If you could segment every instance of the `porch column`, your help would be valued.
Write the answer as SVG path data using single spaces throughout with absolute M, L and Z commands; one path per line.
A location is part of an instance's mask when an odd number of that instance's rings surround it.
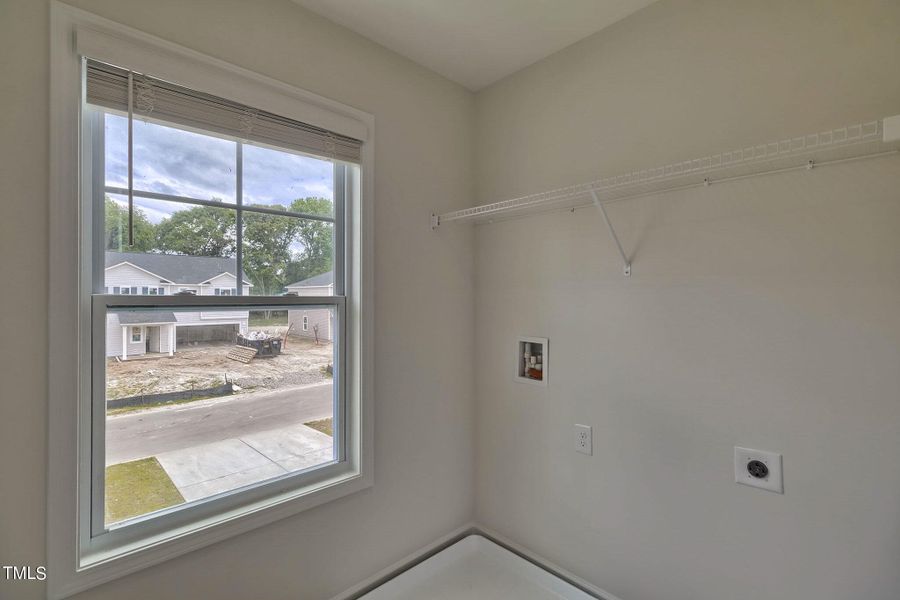
M 170 357 L 174 355 L 175 335 L 175 325 L 170 323 L 169 328 L 169 355 Z
M 127 361 L 127 352 L 128 330 L 128 326 L 122 326 L 122 359 Z

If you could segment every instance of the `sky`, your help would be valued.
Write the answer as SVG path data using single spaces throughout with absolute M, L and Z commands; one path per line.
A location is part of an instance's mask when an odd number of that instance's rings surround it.
M 236 142 L 146 122 L 136 119 L 133 126 L 134 144 L 134 189 L 208 200 L 217 199 L 227 203 L 235 203 Z M 312 196 L 333 199 L 333 164 L 327 161 L 273 149 L 245 144 L 243 148 L 243 204 L 278 204 L 286 206 L 294 199 Z M 105 138 L 106 180 L 108 186 L 127 187 L 127 118 L 107 113 Z M 173 213 L 191 207 L 185 204 L 139 198 L 134 201 L 152 223 L 157 223 Z M 124 196 L 109 195 L 113 200 L 125 204 Z

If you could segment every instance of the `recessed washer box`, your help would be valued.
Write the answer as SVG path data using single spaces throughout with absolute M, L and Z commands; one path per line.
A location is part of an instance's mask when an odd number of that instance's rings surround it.
M 517 341 L 516 348 L 516 361 L 515 380 L 524 383 L 547 386 L 549 374 L 549 344 L 547 338 L 524 336 L 520 336 Z

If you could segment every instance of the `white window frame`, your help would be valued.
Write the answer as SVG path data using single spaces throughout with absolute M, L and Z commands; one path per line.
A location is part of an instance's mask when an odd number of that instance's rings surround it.
M 308 331 L 309 329 L 309 319 L 308 315 L 303 315 L 302 322 L 302 330 L 304 331 Z
M 141 326 L 130 326 L 130 343 L 142 343 L 144 340 L 144 328 Z M 135 330 L 139 331 L 138 332 L 138 339 L 135 339 Z
M 374 195 L 374 117 L 361 111 L 55 1 L 51 3 L 50 170 L 50 252 L 49 329 L 55 337 L 50 345 L 48 521 L 48 598 L 64 598 L 113 579 L 300 512 L 373 485 L 372 242 Z M 131 68 L 144 73 L 363 140 L 361 165 L 347 183 L 346 234 L 352 245 L 346 266 L 346 301 L 342 309 L 347 321 L 344 343 L 345 362 L 346 446 L 341 470 L 300 489 L 293 485 L 239 493 L 241 501 L 226 505 L 203 504 L 200 511 L 181 511 L 164 531 L 149 527 L 138 536 L 113 546 L 90 545 L 90 503 L 84 504 L 85 473 L 90 483 L 91 359 L 90 323 L 97 323 L 91 312 L 118 306 L 155 306 L 161 303 L 208 305 L 209 297 L 95 296 L 91 302 L 91 281 L 102 281 L 103 266 L 87 261 L 80 240 L 92 232 L 95 217 L 80 199 L 91 187 L 80 175 L 82 79 L 82 55 Z M 215 299 L 223 307 L 253 299 L 234 296 Z M 291 297 L 275 303 L 287 306 L 315 301 Z

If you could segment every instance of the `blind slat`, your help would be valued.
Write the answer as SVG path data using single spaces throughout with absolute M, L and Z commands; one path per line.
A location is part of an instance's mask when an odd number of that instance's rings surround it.
M 193 90 L 141 74 L 134 74 L 134 114 L 247 140 L 348 162 L 359 163 L 361 159 L 361 141 L 314 126 L 253 108 L 242 104 Z M 88 103 L 115 110 L 126 111 L 128 106 L 128 71 L 98 61 L 87 60 L 86 94 Z

